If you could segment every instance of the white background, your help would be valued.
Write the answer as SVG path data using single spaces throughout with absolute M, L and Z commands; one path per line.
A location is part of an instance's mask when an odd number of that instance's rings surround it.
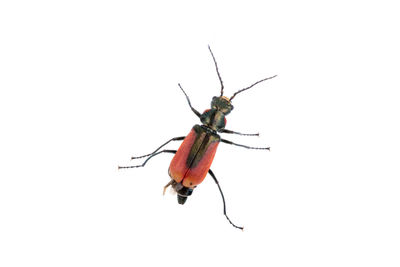
M 1 1 L 0 8 L 0 253 L 0 266 L 400 266 L 399 97 L 400 44 L 399 37 L 399 13 L 394 1 L 304 1 L 199 1 L 196 5 L 188 1 L 45 1 Z M 184 206 L 178 205 L 174 194 L 162 195 L 162 188 L 170 180 L 167 171 L 172 154 L 161 155 L 150 161 L 146 168 L 117 171 L 117 165 L 139 164 L 129 160 L 131 156 L 148 153 L 171 137 L 185 135 L 198 120 L 190 110 L 176 83 L 181 82 L 198 111 L 208 109 L 212 96 L 219 94 L 219 84 L 208 48 L 209 43 L 218 61 L 227 96 L 259 79 L 278 73 L 278 77 L 237 96 L 233 102 L 235 109 L 228 117 L 227 129 L 245 132 L 260 132 L 260 137 L 224 136 L 239 143 L 257 146 L 271 146 L 271 152 L 253 151 L 221 144 L 212 167 L 226 195 L 228 212 L 233 222 L 246 227 L 244 232 L 231 227 L 222 214 L 222 204 L 218 190 L 210 176 L 197 188 Z M 178 142 L 168 145 L 170 149 L 179 147 Z

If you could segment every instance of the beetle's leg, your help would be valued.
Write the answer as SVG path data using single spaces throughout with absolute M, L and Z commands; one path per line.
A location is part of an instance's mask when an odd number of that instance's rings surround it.
M 222 142 L 232 145 L 243 147 L 249 149 L 267 150 L 270 150 L 270 147 L 252 147 L 248 146 L 235 143 L 231 141 L 225 139 L 221 139 L 221 143 Z
M 153 157 L 157 155 L 165 152 L 166 153 L 172 153 L 174 154 L 178 151 L 176 150 L 161 150 L 163 151 L 159 151 L 153 154 L 146 159 L 143 163 L 144 164 L 139 165 L 129 166 L 118 166 L 118 169 L 127 168 L 133 168 L 144 167 L 147 162 Z
M 236 226 L 229 218 L 226 213 L 226 208 L 225 199 L 222 190 L 216 177 L 212 171 L 210 168 L 208 172 L 214 180 L 218 187 L 223 201 L 223 208 L 224 214 L 227 219 L 230 223 L 231 224 L 236 228 L 243 230 L 243 227 Z
M 237 132 L 230 130 L 226 129 L 224 129 L 220 131 L 221 133 L 236 134 L 246 136 L 259 136 L 259 133 L 251 134 L 249 134 Z
M 178 82 L 178 85 L 186 97 L 188 103 L 191 109 L 196 115 L 196 117 L 197 115 L 200 119 L 201 115 L 197 110 L 192 107 L 190 100 L 188 96 L 184 90 Z
M 182 137 L 176 137 L 171 139 L 163 144 L 154 151 L 152 153 L 140 156 L 135 157 L 131 157 L 131 159 L 137 159 L 142 158 L 153 155 L 155 153 L 159 151 L 159 150 L 170 142 L 173 141 L 179 141 L 184 140 L 185 136 L 180 136 Z

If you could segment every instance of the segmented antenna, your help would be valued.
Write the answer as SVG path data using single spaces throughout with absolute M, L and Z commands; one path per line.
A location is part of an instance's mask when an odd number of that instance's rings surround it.
M 278 75 L 276 75 L 266 78 L 263 79 L 256 82 L 248 87 L 244 88 L 240 90 L 235 93 L 234 94 L 232 97 L 230 97 L 229 101 L 233 101 L 231 100 L 238 94 L 242 92 L 251 88 L 259 83 L 260 83 L 267 80 L 271 79 L 277 76 Z
M 209 50 L 212 56 L 213 60 L 215 64 L 215 66 L 219 80 L 220 80 L 221 88 L 221 95 L 219 96 L 223 96 L 223 91 L 224 87 L 223 82 L 220 75 L 216 60 L 210 47 L 210 45 L 208 45 Z

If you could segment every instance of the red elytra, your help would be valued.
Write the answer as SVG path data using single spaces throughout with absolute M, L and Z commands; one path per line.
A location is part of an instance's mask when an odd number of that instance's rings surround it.
M 186 187 L 193 188 L 202 182 L 207 174 L 213 161 L 219 142 L 219 138 L 211 138 L 210 142 L 206 140 L 209 134 L 205 131 L 200 133 L 196 133 L 195 127 L 199 128 L 201 126 L 196 125 L 185 138 L 172 160 L 169 169 L 169 174 L 172 179 Z M 202 147 L 206 147 L 203 153 L 200 151 Z M 189 156 L 191 153 L 195 153 L 194 157 Z

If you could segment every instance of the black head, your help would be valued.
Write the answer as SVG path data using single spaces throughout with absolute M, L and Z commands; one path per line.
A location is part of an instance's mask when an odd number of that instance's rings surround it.
M 229 99 L 230 98 L 228 98 L 224 96 L 220 96 L 220 97 L 215 96 L 212 98 L 211 107 L 213 109 L 215 109 L 221 112 L 225 115 L 228 115 L 233 109 L 234 108 Z

